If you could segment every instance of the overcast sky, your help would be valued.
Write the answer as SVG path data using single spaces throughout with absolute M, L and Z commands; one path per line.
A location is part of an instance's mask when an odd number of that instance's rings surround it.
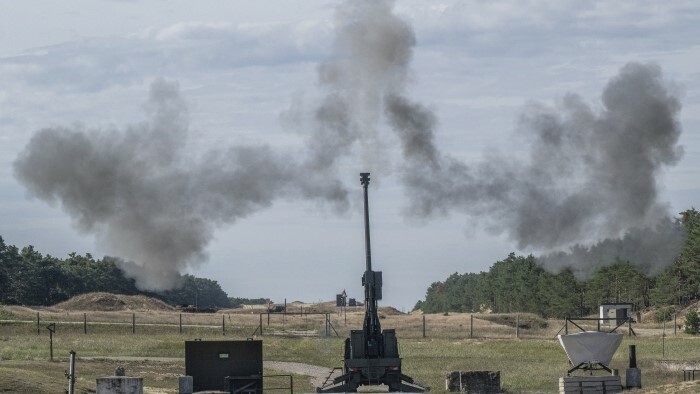
M 278 152 L 298 153 L 308 133 L 295 116 L 314 106 L 324 92 L 319 86 L 319 65 L 332 60 L 338 1 L 198 1 L 64 1 L 0 1 L 0 237 L 19 247 L 32 244 L 40 251 L 64 258 L 68 253 L 115 254 L 91 232 L 82 231 L 57 201 L 51 204 L 31 196 L 13 174 L 13 163 L 37 130 L 50 127 L 83 128 L 87 130 L 123 130 L 145 122 L 150 85 L 158 78 L 177 83 L 189 111 L 188 155 L 198 156 L 220 146 L 265 145 Z M 694 1 L 405 1 L 396 1 L 394 12 L 415 30 L 416 42 L 408 75 L 407 96 L 434 111 L 437 120 L 435 143 L 441 151 L 469 164 L 494 151 L 523 155 L 523 142 L 518 133 L 519 120 L 528 104 L 556 105 L 567 93 L 577 93 L 594 109 L 601 107 L 601 94 L 608 81 L 628 62 L 656 63 L 683 106 L 680 112 L 682 159 L 664 170 L 659 180 L 662 196 L 674 214 L 698 204 L 700 197 L 700 41 L 700 6 Z M 432 282 L 445 279 L 451 272 L 479 272 L 510 253 L 538 253 L 536 249 L 518 250 L 518 243 L 466 215 L 454 214 L 423 219 L 405 216 L 407 202 L 397 171 L 398 143 L 388 137 L 380 141 L 386 157 L 367 163 L 373 147 L 359 146 L 338 166 L 338 173 L 349 193 L 350 208 L 342 212 L 299 198 L 274 200 L 270 206 L 216 226 L 212 241 L 206 244 L 206 258 L 189 262 L 185 272 L 217 280 L 230 296 L 312 301 L 329 300 L 345 288 L 350 297 L 363 298 L 360 278 L 365 267 L 359 172 L 371 170 L 370 207 L 374 270 L 384 271 L 384 303 L 409 310 Z

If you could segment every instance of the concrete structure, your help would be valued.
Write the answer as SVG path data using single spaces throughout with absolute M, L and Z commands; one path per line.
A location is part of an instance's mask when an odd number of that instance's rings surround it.
M 627 368 L 626 371 L 626 389 L 637 388 L 642 388 L 641 377 L 641 370 L 638 368 Z
M 193 392 L 193 377 L 191 376 L 180 376 L 179 379 L 179 383 L 178 394 L 192 394 Z
M 633 316 L 633 303 L 605 303 L 600 305 L 600 319 L 604 319 L 602 323 L 609 324 L 613 324 L 617 325 L 623 323 L 629 317 Z
M 500 393 L 500 371 L 453 371 L 446 376 L 446 391 L 451 392 L 478 393 L 481 394 Z
M 96 394 L 143 394 L 143 378 L 139 377 L 113 376 L 108 377 L 96 378 Z
M 561 377 L 559 380 L 559 394 L 588 393 L 622 393 L 622 388 L 621 381 L 619 376 L 604 375 L 606 376 L 575 376 Z

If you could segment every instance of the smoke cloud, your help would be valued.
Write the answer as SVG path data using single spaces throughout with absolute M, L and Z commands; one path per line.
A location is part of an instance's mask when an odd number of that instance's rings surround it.
M 550 269 L 574 264 L 582 275 L 593 265 L 623 257 L 649 268 L 672 262 L 683 235 L 669 218 L 667 207 L 659 199 L 659 173 L 680 159 L 678 114 L 681 106 L 656 65 L 631 63 L 623 67 L 602 92 L 600 108 L 587 104 L 577 94 L 566 94 L 555 107 L 532 104 L 525 109 L 517 129 L 529 143 L 527 157 L 488 152 L 480 163 L 466 163 L 439 150 L 436 140 L 437 118 L 429 108 L 406 95 L 415 38 L 412 27 L 393 13 L 393 1 L 355 0 L 341 4 L 336 11 L 336 35 L 330 59 L 318 67 L 321 98 L 307 116 L 288 112 L 283 118 L 299 121 L 306 139 L 302 154 L 278 152 L 267 146 L 234 146 L 210 151 L 198 158 L 186 153 L 188 128 L 187 108 L 176 83 L 158 79 L 151 86 L 146 122 L 118 130 L 90 130 L 78 127 L 44 129 L 37 132 L 15 162 L 15 175 L 36 198 L 60 203 L 82 230 L 96 234 L 108 252 L 124 259 L 120 264 L 143 288 L 159 290 L 173 286 L 183 268 L 206 259 L 206 246 L 217 228 L 272 205 L 278 198 L 312 200 L 342 211 L 348 207 L 347 189 L 337 174 L 347 157 L 360 157 L 360 170 L 398 171 L 409 201 L 406 213 L 420 218 L 459 213 L 484 223 L 490 230 L 507 234 L 521 248 L 550 253 L 540 261 Z M 597 247 L 576 246 L 571 254 L 556 252 L 572 246 L 598 243 Z M 397 161 L 390 154 L 397 140 L 401 153 Z M 302 112 L 306 109 L 293 105 L 290 112 Z
M 337 36 L 333 61 L 320 66 L 320 82 L 330 92 L 316 111 L 318 126 L 311 145 L 318 148 L 311 156 L 325 166 L 350 152 L 357 140 L 363 148 L 366 169 L 381 166 L 383 174 L 393 165 L 397 167 L 410 202 L 405 211 L 410 215 L 424 218 L 460 212 L 482 222 L 492 231 L 507 234 L 520 248 L 543 252 L 542 264 L 553 269 L 575 265 L 575 272 L 584 275 L 597 265 L 627 258 L 649 271 L 672 262 L 683 240 L 683 232 L 670 218 L 667 205 L 659 200 L 659 176 L 664 169 L 677 163 L 683 153 L 677 142 L 682 131 L 678 120 L 681 104 L 656 64 L 626 64 L 604 89 L 598 110 L 573 93 L 566 94 L 554 108 L 534 103 L 526 106 L 517 129 L 521 138 L 529 142 L 526 157 L 488 152 L 480 163 L 466 163 L 440 151 L 436 142 L 437 118 L 429 108 L 406 95 L 415 38 L 412 28 L 394 14 L 392 1 L 345 2 L 337 12 Z M 383 120 L 393 130 L 401 148 L 400 163 L 387 163 L 386 136 L 381 135 Z M 569 257 L 554 252 L 572 247 Z
M 469 166 L 438 152 L 433 142 L 434 116 L 421 105 L 390 99 L 386 108 L 389 121 L 402 141 L 405 168 L 403 179 L 411 203 L 409 211 L 412 215 L 425 216 L 460 211 L 487 222 L 491 229 L 508 234 L 520 247 L 544 251 L 558 250 L 575 245 L 570 255 L 549 254 L 541 259 L 545 266 L 553 269 L 570 266 L 582 277 L 595 266 L 619 259 L 629 259 L 649 271 L 672 262 L 680 249 L 684 235 L 679 226 L 669 223 L 668 207 L 659 200 L 658 178 L 663 168 L 677 163 L 683 153 L 677 142 L 681 132 L 678 116 L 681 105 L 665 81 L 658 65 L 629 63 L 606 85 L 601 98 L 602 108 L 596 111 L 575 94 L 569 93 L 553 108 L 532 104 L 524 112 L 518 129 L 530 143 L 526 160 L 491 152 L 484 162 Z M 579 245 L 602 241 L 591 249 Z
M 314 110 L 312 132 L 309 138 L 307 166 L 314 169 L 324 169 L 338 164 L 342 158 L 350 156 L 359 143 L 363 171 L 369 171 L 377 167 L 388 167 L 385 154 L 387 147 L 381 133 L 382 103 L 386 94 L 399 91 L 403 88 L 409 69 L 415 38 L 412 28 L 404 21 L 392 13 L 393 1 L 347 1 L 336 9 L 336 35 L 330 60 L 318 66 L 319 81 L 324 97 Z
M 237 146 L 208 152 L 198 159 L 186 155 L 188 124 L 187 107 L 179 92 L 178 84 L 160 79 L 153 82 L 146 107 L 148 118 L 145 122 L 119 130 L 86 130 L 82 128 L 47 128 L 36 133 L 14 163 L 16 178 L 25 185 L 31 194 L 45 201 L 59 202 L 83 231 L 96 234 L 106 251 L 119 257 L 117 261 L 125 272 L 136 280 L 138 286 L 145 289 L 162 290 L 175 286 L 182 270 L 188 265 L 200 263 L 206 259 L 206 247 L 217 226 L 233 222 L 263 208 L 269 207 L 277 198 L 296 198 L 313 199 L 343 211 L 348 205 L 346 192 L 339 183 L 326 179 L 322 183 L 315 174 L 309 174 L 290 156 L 278 153 L 266 146 Z

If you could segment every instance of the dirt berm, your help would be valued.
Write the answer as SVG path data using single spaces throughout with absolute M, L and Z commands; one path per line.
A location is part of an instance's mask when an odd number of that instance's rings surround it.
M 175 309 L 173 307 L 160 300 L 150 297 L 139 295 L 125 295 L 102 292 L 94 292 L 76 296 L 66 301 L 54 305 L 54 308 L 69 311 L 141 311 L 145 310 L 154 311 L 170 311 Z

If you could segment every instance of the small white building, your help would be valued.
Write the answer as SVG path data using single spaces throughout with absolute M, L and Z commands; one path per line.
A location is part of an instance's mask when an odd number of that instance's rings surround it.
M 600 305 L 600 319 L 604 320 L 601 322 L 608 324 L 613 323 L 617 325 L 622 323 L 626 321 L 628 317 L 633 317 L 633 303 L 605 303 Z

